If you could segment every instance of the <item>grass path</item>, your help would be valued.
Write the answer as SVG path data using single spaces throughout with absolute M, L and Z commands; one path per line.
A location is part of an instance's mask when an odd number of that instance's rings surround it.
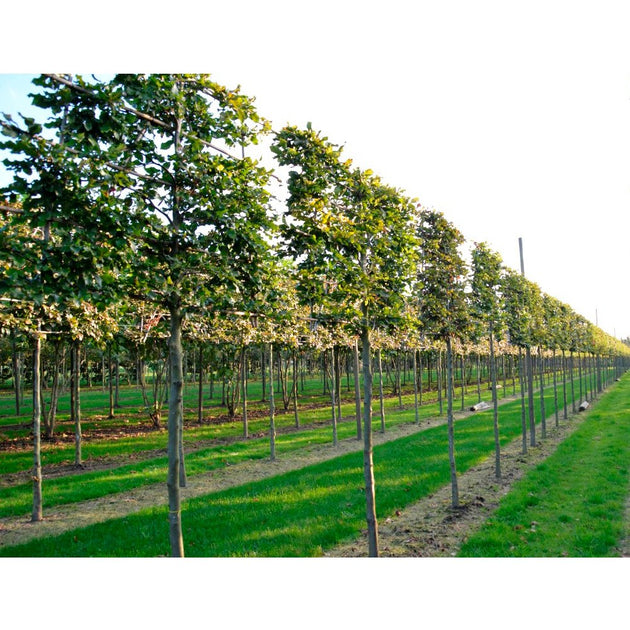
M 158 483 L 139 487 L 127 492 L 107 495 L 96 499 L 51 508 L 46 511 L 44 521 L 32 524 L 27 516 L 0 518 L 0 548 L 23 543 L 34 539 L 56 535 L 69 530 L 133 513 L 149 507 L 167 504 L 166 483 Z M 336 448 L 330 443 L 297 450 L 272 462 L 268 458 L 244 462 L 190 477 L 186 488 L 182 489 L 182 500 L 210 493 L 295 470 L 314 463 L 327 461 L 348 453 L 362 450 L 364 444 L 353 438 L 340 441 Z M 445 418 L 431 418 L 421 421 L 420 425 L 407 423 L 395 425 L 387 430 L 385 434 L 375 432 L 372 439 L 375 445 L 391 441 L 446 422 Z M 456 414 L 458 418 L 468 417 L 469 412 Z
M 46 520 L 42 523 L 31 524 L 24 518 L 9 518 L 0 520 L 0 546 L 5 548 L 36 538 L 54 536 L 61 532 L 131 514 L 149 506 L 154 507 L 165 504 L 166 498 L 165 484 L 159 483 L 129 492 L 113 495 L 48 511 Z M 362 444 L 355 439 L 343 440 L 337 448 L 329 444 L 300 450 L 275 462 L 267 460 L 250 461 L 189 479 L 189 487 L 183 491 L 184 499 L 205 495 L 260 479 L 280 476 L 285 473 L 330 460 L 361 450 Z M 425 429 L 444 425 L 445 419 L 433 419 L 424 421 L 419 427 L 412 423 L 401 424 L 390 429 L 384 436 L 377 433 L 373 436 L 376 445 L 400 439 L 404 442 L 414 434 Z M 463 488 L 467 481 L 481 475 L 487 480 L 493 477 L 488 458 L 481 462 L 474 456 L 464 468 L 471 466 L 470 471 L 459 475 Z M 539 445 L 527 455 L 543 454 L 545 444 L 554 442 L 552 437 L 556 432 L 549 417 L 548 422 L 548 438 L 543 441 L 538 439 Z M 520 437 L 513 439 L 516 433 L 512 430 L 511 437 L 503 447 L 504 459 L 507 467 L 507 453 L 515 444 L 520 453 Z M 487 497 L 477 493 L 471 502 L 465 499 L 466 505 L 478 502 L 482 508 L 488 505 Z M 523 469 L 531 466 L 533 462 L 515 455 L 514 459 Z M 381 518 L 383 533 L 391 522 L 398 521 L 398 518 Z M 442 492 L 439 484 L 432 489 L 431 500 Z M 575 421 L 568 420 L 567 426 L 579 424 Z M 457 417 L 462 418 L 471 413 L 459 413 Z M 509 481 L 510 475 L 506 469 L 504 478 Z M 408 512 L 413 506 L 400 511 Z M 416 520 L 421 521 L 422 512 Z M 515 402 L 513 398 L 504 402 Z M 564 437 L 559 430 L 558 437 Z M 451 514 L 450 521 L 455 521 Z M 398 555 L 415 555 L 409 553 Z

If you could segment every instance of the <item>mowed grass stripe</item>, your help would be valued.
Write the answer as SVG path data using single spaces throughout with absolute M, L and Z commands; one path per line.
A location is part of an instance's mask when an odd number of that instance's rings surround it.
M 340 542 L 357 536 L 364 527 L 365 504 L 363 487 L 362 452 L 356 452 L 295 471 L 190 500 L 185 503 L 182 517 L 187 556 L 316 556 Z M 374 452 L 378 517 L 383 518 L 433 492 L 449 481 L 446 426 L 442 425 L 375 447 Z M 169 553 L 166 509 L 154 508 L 126 517 L 75 530 L 62 535 L 2 550 L 0 555 L 33 556 L 157 556 Z M 456 426 L 457 457 L 458 469 L 461 473 L 493 453 L 492 413 L 487 411 L 459 421 Z M 502 442 L 506 443 L 520 434 L 520 400 L 501 408 Z
M 104 470 L 45 479 L 43 497 L 45 510 L 58 506 L 98 498 L 108 494 L 128 491 L 145 485 L 166 481 L 167 457 L 161 456 L 138 461 Z M 186 474 L 190 477 L 245 461 L 269 457 L 269 437 L 263 437 L 210 446 L 186 454 Z M 301 430 L 277 435 L 278 458 L 297 450 L 311 446 L 331 444 L 331 426 L 306 426 Z M 28 482 L 0 488 L 0 518 L 29 513 L 32 503 L 32 484 Z M 402 411 L 394 408 L 388 411 L 386 423 L 389 427 L 412 422 L 415 416 L 413 410 Z M 352 438 L 356 433 L 356 426 L 353 421 L 338 424 L 338 436 L 340 440 Z M 420 407 L 419 414 L 421 419 L 434 417 L 438 410 L 437 403 Z M 309 420 L 313 421 L 325 417 L 327 409 L 310 410 Z M 476 398 L 469 397 L 469 402 L 476 402 Z
M 470 537 L 460 550 L 460 556 L 493 557 L 602 557 L 619 555 L 618 547 L 624 535 L 624 513 L 629 488 L 630 466 L 630 379 L 627 374 L 588 414 L 587 421 L 572 435 L 559 445 L 555 453 L 525 476 L 502 500 L 498 508 L 477 533 Z

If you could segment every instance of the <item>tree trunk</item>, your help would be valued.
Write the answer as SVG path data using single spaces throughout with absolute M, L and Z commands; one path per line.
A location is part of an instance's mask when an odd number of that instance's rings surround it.
M 204 376 L 203 363 L 203 347 L 201 343 L 199 346 L 199 362 L 198 375 L 199 379 L 198 386 L 198 407 L 197 411 L 198 421 L 201 424 L 203 421 L 203 380 Z
M 359 366 L 358 340 L 355 339 L 354 348 L 354 378 L 355 400 L 357 435 L 357 440 L 362 440 L 362 434 L 361 401 Z
M 495 446 L 495 475 L 496 479 L 501 480 L 500 446 L 498 411 L 497 380 L 496 367 L 496 363 L 494 351 L 493 331 L 491 327 L 489 336 L 490 348 L 490 370 L 493 406 L 493 423 Z
M 248 420 L 247 397 L 247 357 L 246 348 L 244 345 L 241 351 L 241 377 L 242 399 L 243 432 L 243 437 L 248 439 Z
M 439 415 L 441 416 L 443 413 L 442 385 L 442 376 L 441 372 L 442 368 L 442 356 L 440 351 L 436 360 L 436 375 L 437 391 L 437 395 L 439 406 Z
M 338 421 L 341 421 L 342 416 L 341 407 L 341 373 L 340 358 L 339 354 L 340 352 L 340 348 L 335 349 L 333 346 L 333 358 L 335 374 L 335 378 L 332 380 L 335 385 L 336 391 L 337 417 Z
M 418 386 L 419 402 L 419 406 L 422 406 L 423 386 L 423 369 L 422 356 L 422 352 L 420 349 L 418 352 L 418 367 L 419 375 Z
M 401 368 L 400 350 L 399 349 L 396 351 L 395 360 L 396 373 L 395 375 L 396 381 L 396 385 L 398 396 L 398 405 L 399 409 L 403 409 L 402 396 Z
M 414 393 L 414 399 L 415 421 L 416 425 L 420 424 L 419 414 L 418 393 L 418 385 L 417 362 L 417 351 L 415 348 L 413 351 L 413 371 Z
M 108 345 L 108 368 L 109 390 L 109 412 L 108 419 L 114 419 L 114 403 L 113 380 L 112 366 L 111 349 L 111 345 Z
M 379 399 L 380 417 L 381 433 L 385 434 L 385 418 L 384 401 L 383 380 L 382 363 L 381 350 L 379 347 L 377 358 L 378 363 L 379 379 Z
M 571 349 L 570 353 L 569 364 L 569 377 L 571 389 L 572 407 L 572 412 L 575 414 L 577 410 L 576 407 L 575 386 L 574 381 L 574 367 L 573 352 Z
M 299 367 L 299 362 L 298 353 L 297 349 L 293 349 L 293 375 L 292 392 L 294 415 L 294 419 L 295 427 L 299 428 L 300 424 L 299 420 L 298 405 L 298 389 Z
M 562 353 L 562 367 L 563 389 L 563 417 L 565 420 L 568 419 L 568 412 L 567 389 L 567 362 L 565 350 L 563 348 Z
M 81 425 L 80 402 L 80 347 L 78 341 L 73 341 L 71 349 L 71 382 L 70 386 L 71 390 L 71 419 L 74 423 L 75 431 L 75 467 L 82 467 L 82 438 Z
M 450 336 L 446 336 L 446 357 L 447 365 L 446 369 L 447 375 L 447 413 L 448 435 L 448 442 L 449 460 L 451 480 L 452 502 L 452 507 L 456 509 L 459 505 L 458 488 L 455 454 L 454 431 L 453 402 L 453 359 Z
M 539 381 L 540 389 L 540 399 L 541 421 L 541 435 L 544 440 L 546 437 L 546 413 L 544 395 L 544 360 L 543 356 L 542 347 L 540 349 L 539 347 L 540 357 L 539 363 L 540 367 Z
M 477 371 L 476 378 L 477 392 L 478 402 L 481 402 L 481 366 L 480 353 L 477 353 L 476 360 L 476 373 Z
M 526 454 L 528 449 L 527 442 L 527 424 L 526 417 L 525 394 L 525 387 L 524 364 L 522 349 L 519 346 L 519 381 L 520 387 L 521 409 L 522 440 L 522 453 Z
M 179 461 L 179 485 L 181 489 L 187 487 L 187 478 L 185 464 L 185 457 L 183 437 L 184 433 L 184 415 L 183 400 L 185 388 L 183 382 L 185 377 L 183 377 L 182 384 L 182 390 L 180 402 L 180 417 L 178 437 Z
M 147 393 L 146 372 L 145 361 L 141 358 L 138 362 L 138 382 L 140 386 L 144 404 L 147 409 L 150 405 Z
M 276 446 L 275 442 L 276 438 L 275 417 L 274 383 L 273 372 L 273 344 L 269 343 L 269 355 L 268 359 L 269 367 L 269 404 L 270 426 L 270 457 L 271 461 L 275 461 L 276 457 Z
M 115 373 L 114 378 L 115 382 L 114 401 L 114 408 L 120 408 L 119 396 L 120 382 L 120 360 L 117 352 L 115 359 Z
M 361 334 L 364 387 L 364 425 L 363 429 L 364 439 L 364 455 L 363 459 L 366 501 L 366 515 L 368 535 L 368 551 L 370 557 L 378 557 L 379 553 L 378 542 L 378 527 L 375 504 L 375 485 L 373 463 L 372 424 L 372 379 L 371 348 L 368 328 L 365 324 Z M 364 312 L 364 316 L 367 322 L 367 313 Z
M 465 397 L 466 393 L 465 372 L 465 358 L 462 353 L 460 362 L 461 368 L 461 411 L 463 412 L 465 409 Z
M 168 474 L 167 481 L 169 505 L 169 526 L 171 553 L 172 557 L 184 557 L 184 550 L 181 520 L 181 501 L 179 480 L 180 468 L 180 434 L 183 386 L 183 356 L 181 340 L 183 315 L 179 303 L 170 305 L 170 338 L 169 342 L 170 372 L 170 385 L 168 431 Z
M 52 439 L 55 431 L 59 397 L 60 393 L 60 369 L 65 357 L 65 347 L 60 352 L 58 344 L 55 344 L 55 348 L 53 362 L 53 374 L 51 386 L 50 405 L 47 413 L 43 399 L 44 397 L 43 388 L 40 386 L 40 397 L 42 401 L 41 409 L 44 423 L 46 430 L 46 438 Z
M 21 363 L 20 356 L 17 350 L 16 337 L 15 329 L 11 329 L 12 362 L 13 381 L 15 396 L 15 401 L 16 415 L 20 416 L 21 390 Z
M 33 430 L 34 446 L 33 473 L 32 477 L 33 485 L 33 501 L 31 522 L 43 521 L 42 502 L 42 476 L 41 453 L 41 408 L 40 404 L 41 396 L 41 371 L 40 367 L 41 359 L 41 340 L 39 331 L 35 336 L 33 352 Z
M 530 444 L 532 447 L 536 447 L 535 428 L 534 392 L 533 375 L 533 370 L 531 350 L 529 346 L 526 346 L 526 364 L 527 382 L 528 404 L 530 439 Z
M 266 358 L 265 345 L 263 344 L 261 351 L 261 389 L 262 391 L 261 402 L 266 402 L 266 373 L 267 369 L 266 362 Z
M 336 404 L 335 396 L 336 390 L 336 384 L 335 363 L 336 365 L 335 356 L 335 351 L 334 346 L 331 349 L 331 361 L 330 365 L 331 375 L 330 381 L 331 383 L 330 391 L 331 401 L 332 423 L 333 441 L 333 445 L 337 446 L 338 442 L 337 429 Z
M 555 424 L 556 428 L 559 427 L 559 415 L 558 400 L 557 377 L 557 366 L 556 351 L 554 348 L 552 357 L 553 371 L 553 378 L 554 398 L 555 420 Z

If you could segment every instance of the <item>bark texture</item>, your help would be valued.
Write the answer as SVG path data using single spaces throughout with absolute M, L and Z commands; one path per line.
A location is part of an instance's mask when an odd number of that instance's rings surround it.
M 369 333 L 367 326 L 362 332 L 361 338 L 362 344 L 362 356 L 364 383 L 364 425 L 363 429 L 364 439 L 364 471 L 366 502 L 366 515 L 368 534 L 368 551 L 370 557 L 378 557 L 379 553 L 378 540 L 378 525 L 376 516 L 375 497 L 375 485 L 373 459 L 372 426 L 372 379 L 371 350 Z
M 179 479 L 180 475 L 180 445 L 181 417 L 183 386 L 183 356 L 181 340 L 182 326 L 182 313 L 181 308 L 177 303 L 170 307 L 170 338 L 169 342 L 170 376 L 171 380 L 170 384 L 168 430 L 168 472 L 167 481 L 169 505 L 169 534 L 172 557 L 184 557 L 184 549 L 181 520 L 181 500 Z

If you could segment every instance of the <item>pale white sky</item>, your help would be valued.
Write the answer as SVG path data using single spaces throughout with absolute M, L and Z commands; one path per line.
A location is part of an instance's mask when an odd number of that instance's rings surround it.
M 278 128 L 287 123 L 304 126 L 309 120 L 333 142 L 345 145 L 345 155 L 422 202 L 443 212 L 471 241 L 487 240 L 511 268 L 519 270 L 518 238 L 523 237 L 526 276 L 591 320 L 613 335 L 630 336 L 630 300 L 626 280 L 630 238 L 630 43 L 627 3 L 603 0 L 575 2 L 547 0 L 526 2 L 445 0 L 432 2 L 321 1 L 314 4 L 280 0 L 203 3 L 180 2 L 180 21 L 165 18 L 175 14 L 172 3 L 129 4 L 116 0 L 86 29 L 80 3 L 68 2 L 62 25 L 57 3 L 42 6 L 30 40 L 50 44 L 29 51 L 21 34 L 9 35 L 26 56 L 5 63 L 4 72 L 68 71 L 72 72 L 153 71 L 208 72 L 221 83 L 255 97 L 259 111 Z M 0 112 L 9 91 L 0 84 Z

